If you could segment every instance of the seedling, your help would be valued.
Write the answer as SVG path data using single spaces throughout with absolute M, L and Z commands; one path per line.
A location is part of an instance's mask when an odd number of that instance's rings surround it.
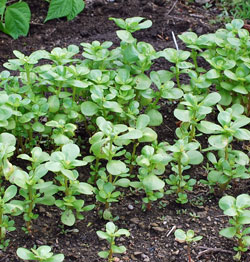
M 62 262 L 64 259 L 64 255 L 62 254 L 58 254 L 54 255 L 51 251 L 51 247 L 49 246 L 44 245 L 37 248 L 31 248 L 31 251 L 25 248 L 18 248 L 17 251 L 17 256 L 23 260 L 29 260 L 41 262 Z
M 228 152 L 228 159 L 225 159 L 225 154 L 224 150 L 218 150 L 218 160 L 214 153 L 210 152 L 206 155 L 208 159 L 213 166 L 211 168 L 208 164 L 207 168 L 208 172 L 207 181 L 200 181 L 211 186 L 219 185 L 219 194 L 221 194 L 225 191 L 232 180 L 242 179 L 246 179 L 250 178 L 249 171 L 247 167 L 249 163 L 249 159 L 248 155 L 241 151 L 229 149 Z
M 181 229 L 177 229 L 175 232 L 175 240 L 179 242 L 180 243 L 186 243 L 188 247 L 187 251 L 188 261 L 189 262 L 191 262 L 192 261 L 191 256 L 191 244 L 194 242 L 200 241 L 203 237 L 202 236 L 198 236 L 194 237 L 195 234 L 193 230 L 189 230 L 186 232 L 185 232 Z
M 245 225 L 250 224 L 250 212 L 249 208 L 250 206 L 250 196 L 247 194 L 240 194 L 236 199 L 231 196 L 225 196 L 220 199 L 219 204 L 220 208 L 223 210 L 225 215 L 230 216 L 229 222 L 232 226 L 222 229 L 220 232 L 221 235 L 228 238 L 235 238 L 237 242 L 237 246 L 233 248 L 238 253 L 234 256 L 234 260 L 239 261 L 241 260 L 242 253 L 247 251 L 250 244 L 250 227 L 246 227 Z
M 61 222 L 66 225 L 71 226 L 75 223 L 76 218 L 80 219 L 84 218 L 81 212 L 90 210 L 94 208 L 94 205 L 89 205 L 84 207 L 84 200 L 80 199 L 76 199 L 75 195 L 84 194 L 88 195 L 93 194 L 93 187 L 85 182 L 79 182 L 77 179 L 79 175 L 75 168 L 79 166 L 83 166 L 87 164 L 87 161 L 77 160 L 77 158 L 80 154 L 80 150 L 78 146 L 74 144 L 68 144 L 63 146 L 61 151 L 53 152 L 50 157 L 50 160 L 44 165 L 47 169 L 57 174 L 56 178 L 60 185 L 58 190 L 64 192 L 65 196 L 62 200 L 56 200 L 54 204 L 64 211 L 61 216 Z M 73 211 L 76 210 L 76 217 Z
M 114 21 L 116 24 L 116 25 L 125 30 L 131 33 L 142 29 L 146 29 L 152 26 L 152 21 L 148 20 L 142 21 L 145 19 L 142 17 L 136 17 L 128 18 L 124 20 L 120 18 L 112 18 L 111 16 L 110 20 Z
M 40 147 L 35 147 L 31 152 L 31 157 L 25 154 L 19 155 L 19 158 L 30 161 L 32 166 L 28 166 L 29 173 L 26 172 L 20 169 L 16 169 L 13 174 L 11 179 L 15 184 L 21 188 L 19 193 L 25 200 L 16 200 L 15 202 L 22 206 L 24 211 L 24 219 L 26 222 L 26 228 L 22 228 L 27 232 L 31 233 L 32 227 L 32 220 L 37 219 L 38 215 L 33 213 L 36 204 L 50 205 L 54 205 L 55 201 L 54 194 L 58 191 L 57 186 L 54 185 L 52 181 L 45 182 L 42 178 L 46 175 L 48 171 L 45 167 L 44 162 L 49 160 L 49 156 L 47 153 L 42 151 Z
M 140 182 L 131 182 L 130 185 L 138 189 L 143 189 L 147 195 L 143 199 L 144 204 L 142 209 L 145 209 L 145 203 L 148 211 L 150 210 L 152 201 L 156 201 L 158 199 L 163 197 L 163 189 L 166 183 L 158 177 L 164 173 L 166 165 L 171 161 L 171 156 L 166 153 L 163 148 L 159 147 L 156 151 L 153 146 L 147 146 L 142 147 L 141 155 L 137 157 L 137 164 L 142 167 L 139 168 L 139 173 L 138 177 Z
M 60 146 L 62 146 L 66 144 L 74 142 L 69 138 L 71 138 L 74 136 L 75 136 L 76 125 L 75 125 L 71 123 L 65 123 L 67 122 L 63 119 L 58 119 L 58 121 L 53 120 L 46 123 L 46 126 L 53 128 L 53 133 L 51 137 L 54 141 L 55 145 Z
M 187 69 L 190 69 L 194 67 L 194 66 L 192 63 L 185 61 L 190 57 L 191 53 L 187 51 L 177 50 L 172 48 L 168 48 L 158 53 L 159 57 L 163 57 L 170 62 L 175 64 L 175 67 L 171 67 L 170 69 L 173 73 L 176 79 L 177 85 L 178 88 L 181 89 L 180 76 L 181 73 L 187 73 Z
M 242 128 L 250 123 L 250 118 L 246 117 L 247 116 L 242 115 L 244 109 L 238 104 L 234 104 L 231 108 L 227 108 L 225 111 L 219 107 L 220 111 L 217 118 L 220 125 L 207 121 L 201 121 L 199 125 L 198 124 L 198 129 L 202 132 L 206 134 L 214 134 L 209 137 L 208 141 L 211 146 L 215 149 L 224 149 L 225 159 L 228 160 L 228 152 L 230 143 L 232 142 L 234 138 L 241 140 L 250 140 L 250 132 L 248 129 Z
M 205 118 L 208 114 L 212 112 L 212 106 L 216 104 L 216 103 L 220 101 L 221 97 L 218 93 L 213 92 L 213 93 L 208 94 L 205 98 L 202 96 L 195 96 L 191 94 L 185 94 L 184 97 L 184 101 L 180 102 L 178 108 L 174 110 L 174 114 L 176 118 L 184 123 L 188 123 L 188 127 L 187 125 L 186 128 L 190 128 L 190 130 L 188 134 L 189 138 L 189 142 L 190 142 L 195 138 L 196 134 L 196 129 L 199 122 Z M 176 130 L 178 136 L 178 129 L 177 131 Z
M 1 133 L 0 136 L 0 187 L 3 179 L 3 176 L 7 181 L 12 174 L 14 170 L 14 168 L 12 164 L 10 163 L 8 159 L 14 154 L 15 149 L 16 139 L 12 134 L 6 133 Z
M 23 210 L 22 206 L 17 204 L 10 200 L 16 196 L 17 190 L 16 186 L 12 185 L 5 190 L 3 196 L 0 196 L 0 249 L 4 249 L 8 246 L 9 242 L 8 238 L 7 241 L 5 238 L 8 231 L 10 232 L 15 230 L 14 224 L 14 220 L 10 220 L 10 217 L 6 214 L 15 215 L 19 215 Z
M 190 168 L 189 164 L 195 165 L 199 164 L 203 161 L 203 157 L 201 153 L 197 150 L 201 145 L 197 142 L 188 142 L 188 136 L 184 139 L 179 139 L 175 144 L 171 146 L 167 146 L 167 150 L 173 153 L 171 164 L 172 166 L 172 170 L 176 174 L 171 174 L 167 180 L 166 178 L 166 183 L 170 185 L 170 189 L 166 191 L 166 194 L 176 193 L 177 197 L 176 201 L 183 204 L 188 202 L 187 193 L 186 195 L 185 191 L 191 191 L 197 180 L 191 178 L 191 180 L 189 175 L 183 175 L 183 171 Z
M 115 240 L 116 238 L 121 236 L 124 235 L 128 237 L 130 234 L 128 230 L 126 229 L 118 229 L 113 222 L 108 222 L 106 225 L 106 232 L 101 231 L 97 231 L 97 236 L 98 234 L 99 238 L 107 240 L 107 241 L 109 244 L 109 250 L 99 252 L 98 255 L 102 258 L 108 258 L 108 262 L 112 262 L 113 260 L 113 254 L 117 254 L 116 253 L 120 254 L 125 252 L 126 251 L 126 247 L 124 246 L 118 246 L 115 244 Z
M 136 165 L 136 159 L 137 155 L 136 154 L 136 150 L 140 143 L 151 142 L 153 142 L 157 140 L 157 134 L 153 129 L 148 126 L 150 123 L 150 118 L 148 115 L 144 114 L 140 114 L 137 118 L 135 123 L 131 124 L 133 127 L 142 132 L 142 137 L 136 140 L 134 140 L 132 153 L 128 152 L 127 151 L 125 155 L 128 160 L 127 162 L 128 162 L 130 167 L 129 170 L 130 175 L 132 175 L 134 166 Z M 135 121 L 130 121 L 133 122 Z

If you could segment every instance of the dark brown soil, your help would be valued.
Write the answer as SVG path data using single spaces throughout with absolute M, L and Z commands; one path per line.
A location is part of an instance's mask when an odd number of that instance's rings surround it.
M 153 21 L 153 26 L 149 29 L 134 34 L 139 40 L 151 43 L 156 50 L 174 46 L 171 35 L 172 31 L 177 35 L 188 30 L 201 34 L 215 31 L 219 25 L 211 26 L 208 21 L 218 13 L 215 7 L 207 10 L 201 5 L 186 5 L 185 1 L 157 0 L 116 0 L 112 1 L 98 0 L 88 1 L 85 10 L 76 19 L 68 22 L 64 19 L 53 20 L 44 24 L 48 4 L 44 1 L 30 1 L 29 2 L 32 13 L 32 21 L 28 37 L 22 37 L 17 40 L 13 40 L 0 32 L 0 71 L 3 70 L 3 63 L 13 57 L 12 50 L 18 50 L 27 54 L 39 49 L 50 50 L 57 46 L 65 47 L 71 44 L 78 45 L 83 42 L 100 41 L 113 41 L 115 46 L 119 43 L 115 33 L 117 29 L 113 22 L 108 20 L 109 17 L 119 17 L 123 18 L 137 16 L 147 17 Z M 159 202 L 154 204 L 151 211 L 143 212 L 141 206 L 142 193 L 126 191 L 118 204 L 113 204 L 113 213 L 121 218 L 115 223 L 120 227 L 128 229 L 132 235 L 128 238 L 120 238 L 116 243 L 123 244 L 128 248 L 126 254 L 120 256 L 114 261 L 127 262 L 135 261 L 168 262 L 174 261 L 179 262 L 187 261 L 187 245 L 175 242 L 173 233 L 175 228 L 192 229 L 204 238 L 192 247 L 192 259 L 196 262 L 231 262 L 234 242 L 219 236 L 219 230 L 226 226 L 228 220 L 217 205 L 219 199 L 210 194 L 207 189 L 201 185 L 197 185 L 190 197 L 191 201 L 186 205 L 179 205 L 167 196 Z M 32 236 L 26 235 L 21 229 L 23 221 L 21 216 L 15 218 L 17 230 L 8 234 L 8 238 L 12 241 L 6 251 L 0 251 L 0 262 L 17 262 L 16 249 L 20 247 L 32 248 L 33 246 L 48 245 L 53 246 L 53 253 L 64 253 L 66 262 L 97 262 L 103 260 L 98 257 L 97 253 L 108 246 L 97 238 L 96 231 L 103 229 L 106 222 L 99 217 L 96 209 L 86 214 L 85 220 L 77 222 L 72 228 L 61 228 L 60 223 L 60 215 L 57 208 L 46 208 L 39 206 L 36 211 L 40 215 L 34 225 L 34 231 Z M 161 110 L 164 114 L 164 124 L 157 130 L 161 141 L 165 140 L 172 142 L 175 138 L 174 133 L 176 126 L 171 107 L 164 103 Z M 198 179 L 206 178 L 205 169 L 201 166 L 191 170 L 190 174 Z M 250 185 L 247 181 L 234 191 L 229 192 L 235 195 L 250 192 Z M 162 58 L 153 66 L 158 69 L 165 69 L 170 66 Z M 250 252 L 243 257 L 242 261 L 250 261 Z M 80 175 L 84 177 L 89 175 L 86 171 Z M 89 198 L 85 201 L 93 203 L 94 199 Z

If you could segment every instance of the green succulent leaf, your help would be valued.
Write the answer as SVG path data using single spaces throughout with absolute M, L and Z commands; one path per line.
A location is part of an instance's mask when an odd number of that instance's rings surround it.
M 107 258 L 109 255 L 109 251 L 100 251 L 99 253 L 98 251 L 98 255 L 102 258 Z
M 183 230 L 179 229 L 177 229 L 174 234 L 175 236 L 175 240 L 181 243 L 184 243 L 186 240 L 186 234 Z
M 19 257 L 24 260 L 36 260 L 36 258 L 34 254 L 30 251 L 24 248 L 18 248 L 17 251 L 18 258 Z
M 61 222 L 66 225 L 69 226 L 73 226 L 75 223 L 75 216 L 72 211 L 71 209 L 66 209 L 62 214 L 61 218 Z
M 124 246 L 119 246 L 113 245 L 112 248 L 113 252 L 116 253 L 121 254 L 125 252 L 126 251 L 126 247 Z
M 115 233 L 116 227 L 114 223 L 113 222 L 109 222 L 106 224 L 106 228 L 107 234 L 111 235 Z
M 231 196 L 225 196 L 221 198 L 219 202 L 219 207 L 224 211 L 228 210 L 229 209 L 234 208 L 236 203 L 235 198 Z M 236 210 L 234 214 L 233 212 L 233 216 L 237 215 L 236 214 Z
M 163 120 L 162 114 L 160 112 L 155 109 L 152 109 L 148 111 L 147 114 L 149 116 L 150 120 L 149 126 L 160 126 L 162 124 Z
M 107 169 L 110 174 L 115 175 L 119 175 L 126 172 L 126 166 L 122 161 L 118 160 L 112 160 L 107 163 Z
M 233 238 L 235 236 L 236 232 L 236 228 L 234 227 L 228 227 L 224 229 L 223 229 L 219 232 L 220 234 L 221 235 L 227 238 Z
M 250 196 L 247 194 L 243 194 L 239 195 L 236 199 L 236 204 L 237 208 L 246 208 L 250 207 Z
M 81 105 L 81 111 L 84 115 L 88 116 L 92 116 L 96 114 L 97 114 L 98 110 L 99 110 L 99 106 L 93 102 L 89 101 L 85 101 L 87 102 L 83 102 Z
M 7 202 L 15 196 L 17 192 L 17 190 L 16 186 L 12 185 L 10 186 L 6 189 L 4 193 L 3 200 L 5 203 Z
M 148 175 L 144 178 L 142 182 L 146 189 L 149 190 L 153 191 L 154 190 L 161 190 L 165 185 L 164 181 L 159 178 L 155 175 L 153 174 L 149 174 L 151 175 Z

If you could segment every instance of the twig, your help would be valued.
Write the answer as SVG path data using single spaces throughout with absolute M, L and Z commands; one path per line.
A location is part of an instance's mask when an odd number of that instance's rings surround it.
M 233 254 L 235 253 L 229 250 L 225 250 L 220 248 L 211 248 L 202 246 L 198 246 L 194 248 L 205 249 L 204 251 L 199 252 L 196 258 L 198 259 L 198 258 L 204 254 L 212 252 L 220 252 Z
M 176 229 L 176 226 L 174 225 L 171 230 L 167 233 L 166 237 L 168 237 L 173 231 L 174 230 Z
M 204 18 L 204 16 L 197 14 L 190 14 L 191 17 Z
M 172 7 L 170 8 L 166 15 L 168 16 L 172 11 L 176 5 L 178 1 L 179 0 L 176 0 Z

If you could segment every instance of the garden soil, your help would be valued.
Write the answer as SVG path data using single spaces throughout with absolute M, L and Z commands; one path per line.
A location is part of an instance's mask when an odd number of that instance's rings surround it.
M 55 47 L 66 47 L 71 44 L 79 45 L 83 42 L 102 41 L 113 41 L 114 47 L 120 44 L 115 32 L 117 28 L 108 17 L 115 17 L 124 18 L 136 16 L 141 16 L 152 20 L 153 26 L 149 29 L 137 32 L 133 35 L 139 40 L 151 43 L 157 51 L 169 47 L 174 47 L 172 32 L 177 35 L 189 30 L 201 34 L 215 31 L 220 25 L 210 25 L 209 20 L 215 18 L 219 11 L 213 5 L 208 11 L 204 5 L 188 5 L 183 1 L 156 0 L 152 1 L 146 0 L 100 0 L 86 1 L 86 9 L 73 20 L 58 19 L 43 23 L 49 4 L 45 1 L 30 1 L 29 2 L 32 13 L 32 19 L 29 33 L 27 37 L 21 37 L 16 41 L 0 32 L 0 71 L 4 70 L 3 63 L 13 57 L 13 50 L 18 50 L 27 55 L 39 49 L 51 50 Z M 234 242 L 219 235 L 219 231 L 226 226 L 228 219 L 218 207 L 219 198 L 209 193 L 209 189 L 198 183 L 190 197 L 190 203 L 183 205 L 176 204 L 174 200 L 168 196 L 164 197 L 159 203 L 155 202 L 150 211 L 142 211 L 141 206 L 143 194 L 135 191 L 125 190 L 122 195 L 119 202 L 112 204 L 112 214 L 119 216 L 119 220 L 115 222 L 119 227 L 128 229 L 132 235 L 128 238 L 122 237 L 117 240 L 117 244 L 121 244 L 127 247 L 127 253 L 115 257 L 115 262 L 132 262 L 136 261 L 153 262 L 181 262 L 188 261 L 186 244 L 176 242 L 174 238 L 174 232 L 176 228 L 193 229 L 197 235 L 203 236 L 202 240 L 192 246 L 191 252 L 192 262 L 232 262 Z M 16 262 L 21 261 L 16 255 L 16 248 L 21 247 L 31 248 L 35 246 L 48 245 L 52 247 L 54 253 L 64 253 L 66 262 L 98 262 L 103 260 L 98 257 L 97 252 L 107 249 L 107 243 L 98 239 L 95 231 L 104 229 L 105 222 L 98 214 L 99 207 L 87 213 L 84 220 L 78 222 L 72 227 L 62 227 L 60 223 L 60 214 L 57 208 L 38 206 L 35 211 L 40 216 L 34 223 L 32 235 L 26 234 L 21 228 L 23 224 L 22 217 L 15 217 L 17 230 L 8 234 L 10 244 L 6 251 L 0 251 L 0 262 Z M 162 101 L 161 111 L 164 116 L 164 124 L 156 130 L 160 141 L 167 141 L 172 143 L 175 138 L 174 133 L 178 124 L 172 113 L 174 106 Z M 235 196 L 242 193 L 250 193 L 250 181 L 245 181 L 227 192 Z M 201 165 L 191 170 L 190 175 L 198 180 L 206 178 L 206 170 Z M 163 59 L 160 59 L 154 64 L 153 69 L 168 69 L 170 65 Z M 86 180 L 89 174 L 87 169 L 79 169 L 81 180 Z M 248 251 L 241 260 L 245 262 L 250 261 L 250 254 Z M 95 197 L 87 197 L 85 203 L 93 203 Z M 83 131 L 77 134 L 83 136 L 83 140 L 87 141 L 89 139 Z M 178 41 L 179 47 L 182 48 L 182 43 Z M 170 170 L 166 172 L 166 177 L 170 172 Z

